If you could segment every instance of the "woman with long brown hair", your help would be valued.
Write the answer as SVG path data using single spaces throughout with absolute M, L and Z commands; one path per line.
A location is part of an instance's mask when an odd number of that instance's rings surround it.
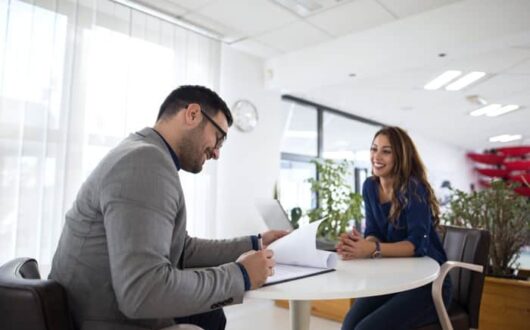
M 384 127 L 375 134 L 370 151 L 370 157 L 373 175 L 366 180 L 363 186 L 363 197 L 365 206 L 366 228 L 363 236 L 354 229 L 351 233 L 343 234 L 337 246 L 337 252 L 343 259 L 393 257 L 429 256 L 441 264 L 445 262 L 447 258 L 436 229 L 439 222 L 439 206 L 432 188 L 427 180 L 426 170 L 413 142 L 407 133 L 399 127 Z M 357 299 L 344 320 L 342 329 L 408 329 L 436 321 L 437 318 L 431 295 L 431 284 L 416 289 L 387 295 Z M 448 276 L 443 289 L 444 303 L 449 304 L 451 293 L 450 280 Z

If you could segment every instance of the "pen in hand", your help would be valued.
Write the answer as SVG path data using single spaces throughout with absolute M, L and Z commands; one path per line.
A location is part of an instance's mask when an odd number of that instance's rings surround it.
M 258 234 L 258 250 L 262 250 L 263 248 L 263 242 L 262 235 L 260 234 Z

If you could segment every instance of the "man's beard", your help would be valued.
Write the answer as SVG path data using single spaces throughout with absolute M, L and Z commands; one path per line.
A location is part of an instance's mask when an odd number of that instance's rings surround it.
M 192 130 L 187 136 L 183 137 L 182 142 L 181 149 L 181 155 L 179 155 L 182 169 L 188 172 L 195 173 L 200 173 L 203 167 L 203 158 L 204 152 L 200 146 L 200 142 L 204 127 L 199 126 Z

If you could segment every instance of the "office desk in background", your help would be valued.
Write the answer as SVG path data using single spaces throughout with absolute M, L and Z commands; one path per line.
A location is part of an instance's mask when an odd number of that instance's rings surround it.
M 279 300 L 289 300 L 291 323 L 292 330 L 309 330 L 311 300 L 344 299 L 374 296 L 398 292 L 416 288 L 434 281 L 438 275 L 440 267 L 436 261 L 427 257 L 421 258 L 394 258 L 366 259 L 345 261 L 339 260 L 336 271 L 302 279 L 269 286 L 247 292 L 244 298 L 253 298 Z

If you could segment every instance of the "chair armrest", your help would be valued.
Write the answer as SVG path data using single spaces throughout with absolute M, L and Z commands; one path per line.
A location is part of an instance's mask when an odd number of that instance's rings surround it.
M 482 273 L 483 271 L 483 266 L 474 264 L 454 261 L 447 261 L 440 267 L 440 271 L 438 276 L 433 283 L 432 288 L 432 294 L 434 303 L 436 310 L 441 326 L 443 330 L 453 330 L 451 322 L 446 309 L 444 305 L 442 294 L 442 289 L 444 281 L 449 271 L 454 268 L 463 268 L 474 271 Z

